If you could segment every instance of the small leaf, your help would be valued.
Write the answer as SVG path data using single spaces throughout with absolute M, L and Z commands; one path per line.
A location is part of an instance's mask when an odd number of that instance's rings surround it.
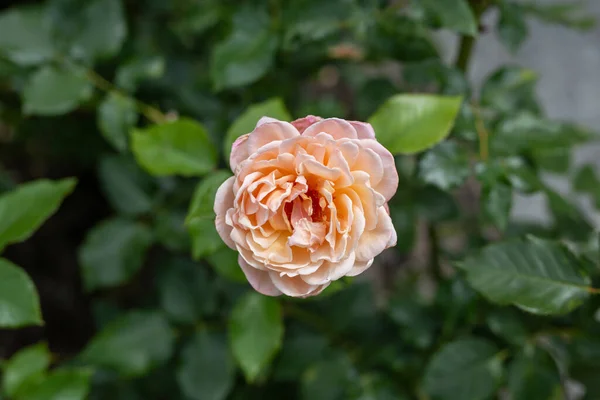
M 87 399 L 88 395 L 92 371 L 83 369 L 58 369 L 53 371 L 47 376 L 39 379 L 35 382 L 29 383 L 16 394 L 15 400 L 83 400 Z
M 27 274 L 20 268 L 5 259 L 0 258 L 0 327 L 9 328 L 18 328 L 31 325 L 43 325 L 39 302 L 39 298 L 35 286 Z
M 150 230 L 142 224 L 125 219 L 108 219 L 102 222 L 89 231 L 85 240 L 79 251 L 79 261 L 85 288 L 90 291 L 100 288 L 111 287 L 125 283 L 140 269 L 147 250 L 151 244 L 153 239 Z
M 129 215 L 137 215 L 147 213 L 152 209 L 153 203 L 152 193 L 153 191 L 153 181 L 140 169 L 131 157 L 112 155 L 101 159 L 99 164 L 98 171 L 101 186 L 107 198 L 111 204 L 118 212 Z
M 433 148 L 424 155 L 419 164 L 419 174 L 422 180 L 426 183 L 434 185 L 443 190 L 448 190 L 460 186 L 470 174 L 469 158 L 467 152 L 452 141 L 446 141 Z
M 431 0 L 420 0 L 423 5 L 434 15 L 441 21 L 442 27 L 467 35 L 476 36 L 478 31 L 478 24 L 467 0 L 447 0 L 443 1 Z
M 485 188 L 482 191 L 482 209 L 484 216 L 490 220 L 496 227 L 502 231 L 506 229 L 509 221 L 510 213 L 512 206 L 512 199 L 513 195 L 511 186 L 501 183 L 497 183 Z
M 587 165 L 580 168 L 577 172 L 574 179 L 573 186 L 576 191 L 587 194 L 591 195 L 595 202 L 596 208 L 600 208 L 600 180 L 597 175 L 594 169 L 591 165 Z
M 10 358 L 3 367 L 2 387 L 9 396 L 13 397 L 23 385 L 26 385 L 28 381 L 35 380 L 44 375 L 51 362 L 51 356 L 46 343 L 40 343 L 32 345 L 20 350 Z
M 533 70 L 512 66 L 507 66 L 494 71 L 486 80 L 481 90 L 481 105 L 485 107 L 490 107 L 504 113 L 513 113 L 517 111 L 524 111 L 535 112 L 540 111 L 534 96 L 534 88 L 538 78 L 537 74 Z
M 215 223 L 214 205 L 216 192 L 223 182 L 231 176 L 231 172 L 221 170 L 203 179 L 197 187 L 193 196 L 185 223 L 192 238 L 192 253 L 194 259 L 199 259 L 214 252 L 225 245 L 216 230 Z
M 526 311 L 540 315 L 563 314 L 576 308 L 589 297 L 589 279 L 580 273 L 581 262 L 567 249 L 559 244 L 539 239 L 531 238 L 525 242 L 517 240 L 489 245 L 477 254 L 469 257 L 457 266 L 465 271 L 468 282 L 487 299 L 498 304 L 513 304 Z
M 490 398 L 498 386 L 501 374 L 501 361 L 497 355 L 498 350 L 493 343 L 483 339 L 462 339 L 450 343 L 441 348 L 431 359 L 426 369 L 423 384 L 424 390 L 435 399 L 446 400 L 464 399 L 479 400 Z
M 227 344 L 221 335 L 199 331 L 183 349 L 181 355 L 181 362 L 177 371 L 177 380 L 182 392 L 187 398 L 195 400 L 224 400 L 234 385 L 235 371 L 234 364 L 228 351 Z
M 80 103 L 90 98 L 93 92 L 93 87 L 82 72 L 51 66 L 44 66 L 35 72 L 28 81 L 25 86 L 22 93 L 23 101 L 23 113 L 32 115 L 51 116 L 65 114 L 76 109 Z
M 282 312 L 279 304 L 276 299 L 264 296 L 254 292 L 250 292 L 239 299 L 231 314 L 229 322 L 229 341 L 234 357 L 244 373 L 247 381 L 254 382 L 271 361 L 281 345 L 284 329 L 282 319 Z
M 413 154 L 424 150 L 434 145 L 442 140 L 449 134 L 462 102 L 462 97 L 458 96 L 453 97 L 430 95 L 401 94 L 394 96 L 387 100 L 369 120 L 375 130 L 378 140 L 394 154 Z
M 554 362 L 547 354 L 538 349 L 532 349 L 533 355 L 526 351 L 520 353 L 514 361 L 509 365 L 508 380 L 508 389 L 512 400 L 518 400 L 543 399 L 553 399 L 557 393 L 562 393 L 561 378 Z
M 192 324 L 201 320 L 202 316 L 214 312 L 217 307 L 215 286 L 209 277 L 205 265 L 201 265 L 182 259 L 175 259 L 166 263 L 165 272 L 161 277 L 159 281 L 159 291 L 161 307 L 172 321 L 184 324 Z
M 497 28 L 499 37 L 502 42 L 512 53 L 516 53 L 522 45 L 528 34 L 528 30 L 523 11 L 518 3 L 501 2 L 499 7 L 500 11 L 500 19 Z
M 29 66 L 42 63 L 52 58 L 55 52 L 54 43 L 50 34 L 50 26 L 46 23 L 43 7 L 14 7 L 0 13 L 0 53 L 11 61 L 20 66 Z
M 238 263 L 238 253 L 230 248 L 224 246 L 218 250 L 207 256 L 207 261 L 221 277 L 234 282 L 247 283 L 247 279 Z
M 56 212 L 64 198 L 73 191 L 77 181 L 71 177 L 63 180 L 53 181 L 42 179 L 20 185 L 15 189 L 0 196 L 0 250 L 8 244 L 20 242 L 29 238 L 44 222 L 48 218 Z
M 165 71 L 165 59 L 161 56 L 153 56 L 149 57 L 139 58 L 133 59 L 119 66 L 117 70 L 115 81 L 117 86 L 124 89 L 129 92 L 134 92 L 143 81 L 149 79 L 157 79 L 163 76 Z
M 128 133 L 130 129 L 136 125 L 138 118 L 135 102 L 129 98 L 112 93 L 106 96 L 98 107 L 97 122 L 100 130 L 105 139 L 118 151 L 123 152 L 128 149 Z
M 210 64 L 210 75 L 216 90 L 242 86 L 252 83 L 264 76 L 272 66 L 278 43 L 276 35 L 270 31 L 269 15 L 266 10 L 243 6 L 233 16 L 233 31 L 226 39 L 216 44 L 211 55 Z
M 174 344 L 174 334 L 165 318 L 161 314 L 154 312 L 143 312 L 130 312 L 111 322 L 96 336 L 90 342 L 80 355 L 80 361 L 90 365 L 112 369 L 127 377 L 141 376 L 148 372 L 152 367 L 165 362 L 172 356 Z
M 158 176 L 174 175 L 191 176 L 202 176 L 215 167 L 217 160 L 217 154 L 203 126 L 193 120 L 185 118 L 180 119 L 151 126 L 145 129 L 133 129 L 131 133 L 131 142 L 132 150 L 138 162 L 148 173 Z
M 223 145 L 223 149 L 225 157 L 228 161 L 230 154 L 232 145 L 238 137 L 253 131 L 259 119 L 265 116 L 284 121 L 291 121 L 291 115 L 280 98 L 273 98 L 263 102 L 250 105 L 241 115 L 237 117 L 228 130 Z

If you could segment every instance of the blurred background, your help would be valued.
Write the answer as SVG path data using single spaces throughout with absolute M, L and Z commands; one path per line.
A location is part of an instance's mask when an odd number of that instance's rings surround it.
M 569 237 L 576 245 L 587 245 L 600 221 L 598 179 L 581 172 L 600 167 L 597 133 L 600 122 L 600 72 L 600 2 L 483 0 L 176 0 L 4 1 L 0 6 L 0 195 L 34 179 L 76 177 L 79 183 L 57 211 L 30 239 L 4 248 L 2 255 L 29 273 L 39 293 L 44 326 L 0 330 L 0 359 L 9 360 L 17 351 L 46 342 L 53 367 L 93 368 L 84 389 L 69 397 L 71 380 L 50 394 L 18 394 L 4 376 L 3 399 L 187 399 L 488 399 L 600 399 L 598 357 L 573 364 L 572 376 L 560 364 L 560 343 L 541 356 L 527 337 L 547 326 L 549 331 L 587 324 L 597 308 L 597 301 L 578 314 L 548 320 L 488 303 L 455 274 L 450 262 L 494 240 L 532 232 L 551 238 Z M 466 96 L 450 139 L 469 150 L 460 173 L 439 184 L 415 172 L 423 158 L 397 156 L 402 192 L 390 205 L 400 245 L 383 253 L 365 276 L 334 285 L 321 296 L 310 300 L 277 299 L 246 310 L 238 304 L 256 301 L 236 262 L 236 255 L 215 238 L 212 223 L 185 223 L 195 189 L 217 170 L 228 170 L 227 148 L 235 137 L 250 130 L 261 114 L 292 120 L 309 114 L 366 121 L 391 96 L 398 93 L 433 93 Z M 137 159 L 129 133 L 181 116 L 200 123 L 215 157 L 211 171 L 190 176 L 154 174 Z M 431 357 L 447 342 L 470 334 L 492 341 L 499 348 L 527 348 L 535 366 L 529 376 L 520 364 L 504 364 L 505 372 L 490 378 L 473 375 L 470 380 L 483 382 L 481 392 L 463 392 L 423 380 Z M 533 139 L 508 150 L 497 144 L 502 160 L 515 160 L 521 171 L 532 171 L 533 190 L 510 186 L 490 216 L 478 206 L 482 184 L 470 172 L 468 161 L 477 159 L 482 137 L 474 114 L 479 114 L 491 137 L 532 131 L 556 135 L 556 141 L 540 150 Z M 254 366 L 247 366 L 231 346 L 232 334 L 247 321 L 260 321 L 243 348 L 260 353 Z M 535 118 L 507 133 L 506 121 L 522 113 Z M 453 162 L 436 166 L 443 173 L 459 167 Z M 497 360 L 523 361 L 506 351 Z M 596 342 L 584 351 L 600 351 Z

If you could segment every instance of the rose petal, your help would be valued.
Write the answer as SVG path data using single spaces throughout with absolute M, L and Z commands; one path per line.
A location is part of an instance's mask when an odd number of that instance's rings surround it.
M 236 177 L 229 177 L 218 189 L 215 197 L 214 210 L 216 215 L 215 224 L 217 231 L 222 239 L 230 248 L 235 249 L 235 244 L 231 237 L 232 227 L 226 223 L 226 215 L 228 210 L 233 207 L 234 196 L 233 189 L 233 184 Z
M 292 138 L 300 135 L 298 131 L 294 126 L 287 122 L 279 121 L 275 121 L 271 122 L 267 122 L 257 126 L 254 131 L 250 133 L 247 144 L 248 153 L 251 155 L 263 146 L 270 143 Z
M 356 260 L 359 261 L 364 262 L 369 260 L 380 254 L 385 249 L 396 245 L 397 236 L 390 217 L 383 207 L 379 207 L 377 215 L 378 216 L 376 229 L 364 232 L 360 237 L 356 251 Z
M 315 295 L 321 292 L 329 284 L 321 285 L 311 285 L 307 283 L 299 276 L 290 277 L 277 272 L 270 272 L 269 274 L 273 283 L 278 290 L 287 295 L 293 297 L 307 297 Z
M 356 121 L 348 121 L 356 130 L 358 138 L 361 139 L 375 139 L 375 133 L 373 128 L 371 124 L 369 123 L 362 122 Z
M 230 156 L 230 166 L 231 170 L 235 173 L 238 166 L 240 164 L 249 157 L 249 153 L 247 147 L 247 142 L 249 135 L 248 133 L 237 138 L 232 145 Z
M 383 164 L 383 176 L 377 185 L 372 188 L 384 196 L 386 200 L 390 200 L 397 191 L 399 181 L 398 174 L 396 169 L 393 155 L 383 146 L 375 140 L 364 140 L 360 142 L 361 146 L 371 149 L 379 155 Z
M 366 270 L 373 264 L 374 260 L 375 259 L 372 259 L 368 261 L 356 261 L 353 268 L 346 274 L 346 276 L 351 277 L 356 276 L 362 273 Z
M 240 256 L 238 258 L 238 262 L 246 277 L 253 288 L 260 293 L 269 296 L 278 296 L 282 294 L 282 292 L 276 288 L 271 279 L 268 272 L 259 270 L 247 264 L 245 260 Z
M 314 124 L 309 127 L 303 132 L 303 136 L 317 136 L 319 133 L 324 132 L 336 139 L 341 139 L 345 138 L 356 139 L 358 138 L 356 129 L 348 122 L 344 120 L 336 118 L 328 118 L 330 119 L 325 119 Z

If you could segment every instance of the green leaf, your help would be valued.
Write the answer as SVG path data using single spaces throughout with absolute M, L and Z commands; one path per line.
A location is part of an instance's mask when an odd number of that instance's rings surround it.
M 229 343 L 236 361 L 243 371 L 247 381 L 254 382 L 272 360 L 281 345 L 284 329 L 282 319 L 282 310 L 276 299 L 264 296 L 254 292 L 250 292 L 239 299 L 230 316 L 229 325 Z
M 532 348 L 520 353 L 510 365 L 508 373 L 508 389 L 512 400 L 519 400 L 541 399 L 552 400 L 557 393 L 562 394 L 561 378 L 554 362 L 549 355 L 538 349 Z
M 166 263 L 165 272 L 161 277 L 159 281 L 159 291 L 161 307 L 172 321 L 184 324 L 192 324 L 201 320 L 202 317 L 215 311 L 217 307 L 216 291 L 215 287 L 206 270 L 207 266 L 198 264 L 182 259 L 175 259 Z
M 28 81 L 25 86 L 22 93 L 23 101 L 23 113 L 32 115 L 51 116 L 64 114 L 75 110 L 81 102 L 85 101 L 90 98 L 93 92 L 93 87 L 82 72 L 51 66 L 44 66 L 35 72 Z
M 487 315 L 486 320 L 486 324 L 493 333 L 509 343 L 517 345 L 524 345 L 528 339 L 528 333 L 518 311 L 513 308 L 503 308 L 498 310 L 494 310 Z
M 222 335 L 199 331 L 183 349 L 181 355 L 181 361 L 177 371 L 177 380 L 182 392 L 187 398 L 197 400 L 224 400 L 234 385 L 235 377 L 235 367 L 228 350 L 227 345 Z
M 424 155 L 419 164 L 419 174 L 422 180 L 426 183 L 434 185 L 443 190 L 448 190 L 460 186 L 470 174 L 470 169 L 468 153 L 455 142 L 451 141 L 446 141 L 433 148 Z
M 503 113 L 513 113 L 517 111 L 526 111 L 535 112 L 539 111 L 539 107 L 536 103 L 534 90 L 538 77 L 536 73 L 529 69 L 513 66 L 507 66 L 494 71 L 486 80 L 481 90 L 481 106 L 495 109 Z
M 211 55 L 210 64 L 210 73 L 215 89 L 219 90 L 247 85 L 263 77 L 272 66 L 278 43 L 277 35 L 270 31 L 269 15 L 266 10 L 244 6 L 237 11 L 233 18 L 233 30 L 227 38 L 216 44 Z
M 20 350 L 9 359 L 3 367 L 2 386 L 8 395 L 12 397 L 17 393 L 20 387 L 27 384 L 28 381 L 37 379 L 44 375 L 51 362 L 51 356 L 46 343 L 40 343 L 32 345 Z
M 555 148 L 535 148 L 531 149 L 531 154 L 534 161 L 538 168 L 547 171 L 559 174 L 565 174 L 568 172 L 571 165 L 571 148 L 567 147 L 557 147 Z
M 9 328 L 18 328 L 31 325 L 41 325 L 43 324 L 38 295 L 35 286 L 27 274 L 20 268 L 5 259 L 0 258 L 0 327 Z
M 369 120 L 375 130 L 378 140 L 394 154 L 411 154 L 420 152 L 434 145 L 442 140 L 449 134 L 462 102 L 462 96 L 444 96 L 413 94 L 398 94 L 387 100 Z
M 437 17 L 441 21 L 442 27 L 461 33 L 472 36 L 476 36 L 478 31 L 478 25 L 474 15 L 469 5 L 469 2 L 465 0 L 447 0 L 443 1 L 433 0 L 420 0 L 427 10 Z
M 545 192 L 547 197 L 549 207 L 552 213 L 554 229 L 560 234 L 560 237 L 573 239 L 579 241 L 586 240 L 588 234 L 593 228 L 589 220 L 576 205 L 559 194 L 549 188 L 545 188 Z
M 166 248 L 174 252 L 189 253 L 191 245 L 191 241 L 190 236 L 185 226 L 186 211 L 178 208 L 173 210 L 167 209 L 159 210 L 154 217 L 154 221 L 153 232 L 158 242 Z
M 500 18 L 497 27 L 498 35 L 501 41 L 512 53 L 516 53 L 528 36 L 528 30 L 526 20 L 522 9 L 519 4 L 507 2 L 501 2 L 499 7 L 500 13 Z
M 527 241 L 516 240 L 489 245 L 478 253 L 471 256 L 457 266 L 465 271 L 468 282 L 487 299 L 498 304 L 512 304 L 531 313 L 545 315 L 566 313 L 578 307 L 589 297 L 589 279 L 580 273 L 581 263 L 567 248 L 555 243 L 530 237 Z
M 100 130 L 103 136 L 114 148 L 120 152 L 125 152 L 128 148 L 128 133 L 131 128 L 135 126 L 138 120 L 138 115 L 135 103 L 132 99 L 112 93 L 107 95 L 98 107 L 97 122 Z
M 591 165 L 587 165 L 580 168 L 577 172 L 574 178 L 573 186 L 576 191 L 590 195 L 595 203 L 596 208 L 600 208 L 600 180 L 594 169 Z
M 82 7 L 72 17 L 78 24 L 76 31 L 72 33 L 70 51 L 71 55 L 77 58 L 84 58 L 88 60 L 92 60 L 110 58 L 118 53 L 127 35 L 127 25 L 121 0 L 92 0 L 81 4 Z M 102 14 L 102 18 L 97 17 Z
M 126 282 L 141 268 L 147 250 L 152 243 L 153 238 L 149 229 L 140 223 L 124 219 L 115 218 L 103 221 L 89 231 L 79 251 L 79 260 L 82 276 L 86 290 L 90 291 L 101 288 L 117 286 Z
M 39 7 L 14 7 L 0 13 L 0 56 L 4 56 L 16 64 L 22 66 L 29 66 L 42 63 L 52 58 L 55 52 L 54 44 L 50 32 L 50 27 L 46 20 L 43 8 Z
M 259 119 L 265 116 L 284 121 L 290 121 L 292 118 L 283 101 L 279 98 L 272 98 L 263 102 L 250 105 L 241 115 L 237 117 L 228 130 L 223 145 L 223 153 L 228 161 L 232 145 L 238 137 L 253 131 Z
M 112 155 L 102 158 L 99 163 L 98 172 L 101 186 L 108 199 L 111 204 L 118 212 L 129 215 L 137 215 L 147 213 L 152 210 L 153 204 L 152 192 L 153 186 L 153 182 L 148 176 L 142 172 L 132 158 L 123 156 Z
M 238 263 L 238 253 L 235 251 L 227 247 L 223 247 L 207 256 L 207 261 L 221 277 L 234 282 L 247 283 L 247 279 L 245 276 Z
M 16 394 L 15 400 L 83 400 L 87 399 L 90 385 L 91 371 L 84 369 L 60 369 L 55 370 L 46 377 L 41 378 L 35 382 L 29 383 Z
M 94 366 L 102 367 L 114 370 L 127 377 L 131 377 L 144 375 L 152 368 L 167 361 L 172 355 L 175 342 L 174 334 L 165 318 L 161 314 L 154 312 L 143 312 L 130 312 L 111 322 L 96 336 L 90 342 L 80 355 L 80 360 L 85 363 Z
M 295 334 L 291 332 L 293 334 L 286 333 L 286 335 L 281 352 L 273 368 L 273 379 L 278 380 L 296 382 L 301 375 L 316 361 L 323 357 L 324 352 L 328 350 L 328 343 L 325 337 L 309 331 L 302 330 Z
M 502 373 L 501 366 L 501 360 L 498 355 L 498 350 L 493 343 L 483 339 L 462 339 L 447 344 L 434 354 L 426 368 L 422 389 L 436 400 L 456 400 L 460 399 L 483 400 L 491 397 L 498 385 Z
M 196 121 L 186 118 L 179 119 L 151 126 L 145 129 L 133 129 L 131 133 L 131 144 L 132 150 L 138 162 L 148 173 L 158 176 L 174 175 L 191 176 L 202 176 L 215 167 L 217 160 L 217 153 L 207 134 L 205 128 Z
M 587 31 L 594 28 L 596 24 L 596 19 L 594 15 L 589 15 L 587 1 L 555 2 L 552 4 L 540 4 L 529 1 L 522 5 L 523 11 L 540 20 L 548 23 L 561 25 L 566 27 L 583 31 Z
M 73 191 L 77 181 L 71 178 L 54 181 L 42 179 L 19 185 L 16 189 L 0 195 L 0 251 L 8 244 L 20 242 L 29 238 L 44 222 L 48 218 L 56 212 L 64 198 Z
M 165 71 L 165 59 L 161 56 L 151 56 L 153 57 L 135 58 L 119 66 L 117 70 L 115 81 L 117 86 L 124 89 L 129 92 L 134 92 L 143 81 L 149 79 L 157 79 L 163 76 Z
M 342 354 L 333 356 L 319 362 L 305 372 L 302 377 L 300 391 L 302 400 L 332 400 L 348 398 L 349 387 L 354 377 L 354 372 L 351 363 L 346 356 Z
M 202 180 L 197 187 L 193 196 L 185 223 L 192 238 L 192 253 L 194 259 L 199 259 L 214 252 L 225 245 L 216 230 L 215 223 L 214 205 L 216 192 L 223 182 L 231 176 L 231 172 L 220 170 Z
M 496 227 L 502 231 L 506 229 L 509 221 L 510 213 L 512 206 L 512 196 L 513 198 L 512 188 L 508 185 L 501 183 L 497 183 L 485 188 L 482 191 L 482 209 L 484 216 L 492 222 Z

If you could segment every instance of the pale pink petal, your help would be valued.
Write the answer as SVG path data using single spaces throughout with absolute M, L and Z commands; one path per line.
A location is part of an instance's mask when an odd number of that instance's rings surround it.
M 271 122 L 267 122 L 257 126 L 254 131 L 250 133 L 247 144 L 248 152 L 251 155 L 265 145 L 274 142 L 292 138 L 300 135 L 298 131 L 294 126 L 287 122 L 279 121 L 275 121 Z
M 369 123 L 362 122 L 356 121 L 347 121 L 356 129 L 358 138 L 361 139 L 375 139 L 375 133 L 373 128 L 371 124 Z
M 308 116 L 294 120 L 290 123 L 295 127 L 296 127 L 300 134 L 301 134 L 310 126 L 316 123 L 317 122 L 322 120 L 322 118 L 317 116 L 309 115 Z
M 383 176 L 377 185 L 372 188 L 384 196 L 386 200 L 390 200 L 397 191 L 399 179 L 398 176 L 393 155 L 383 146 L 375 140 L 362 140 L 360 143 L 362 147 L 371 149 L 380 156 L 383 166 Z
M 356 257 L 357 261 L 365 262 L 372 259 L 381 253 L 385 249 L 396 245 L 397 238 L 395 230 L 390 217 L 383 207 L 378 208 L 378 214 L 377 225 L 375 229 L 363 233 L 360 238 L 356 250 Z
M 246 262 L 240 255 L 238 258 L 238 262 L 246 277 L 253 288 L 260 293 L 267 296 L 278 296 L 282 294 L 282 292 L 276 288 L 271 279 L 268 272 L 256 269 L 248 264 Z
M 350 272 L 355 264 L 355 254 L 351 253 L 347 258 L 337 263 L 324 262 L 324 264 L 315 272 L 309 275 L 303 275 L 302 279 L 309 284 L 316 285 L 321 285 L 337 280 L 346 275 Z
M 266 123 L 276 122 L 280 121 L 276 119 L 271 117 L 266 116 L 262 116 L 264 117 L 260 118 L 256 125 L 256 127 L 257 127 Z
M 293 297 L 307 297 L 315 295 L 321 292 L 328 284 L 322 285 L 311 285 L 307 283 L 299 276 L 290 277 L 278 272 L 270 272 L 269 274 L 273 283 L 278 290 L 287 295 Z
M 346 138 L 351 139 L 356 139 L 358 138 L 356 129 L 348 122 L 344 120 L 336 118 L 328 118 L 330 119 L 325 119 L 314 124 L 309 127 L 303 132 L 303 136 L 317 136 L 319 133 L 324 132 L 330 135 L 335 139 L 342 139 Z
M 222 239 L 230 248 L 235 249 L 235 244 L 231 237 L 232 227 L 226 223 L 226 215 L 228 210 L 233 207 L 234 196 L 233 189 L 233 183 L 236 178 L 232 176 L 225 181 L 218 189 L 215 197 L 214 210 L 216 215 L 215 224 L 217 231 Z
M 247 147 L 247 142 L 249 135 L 248 133 L 237 138 L 232 145 L 230 156 L 230 166 L 231 170 L 235 173 L 238 166 L 240 164 L 249 157 L 249 153 Z
M 369 268 L 373 263 L 374 259 L 372 259 L 368 261 L 356 261 L 353 268 L 346 274 L 346 276 L 351 277 L 356 276 L 360 274 Z

